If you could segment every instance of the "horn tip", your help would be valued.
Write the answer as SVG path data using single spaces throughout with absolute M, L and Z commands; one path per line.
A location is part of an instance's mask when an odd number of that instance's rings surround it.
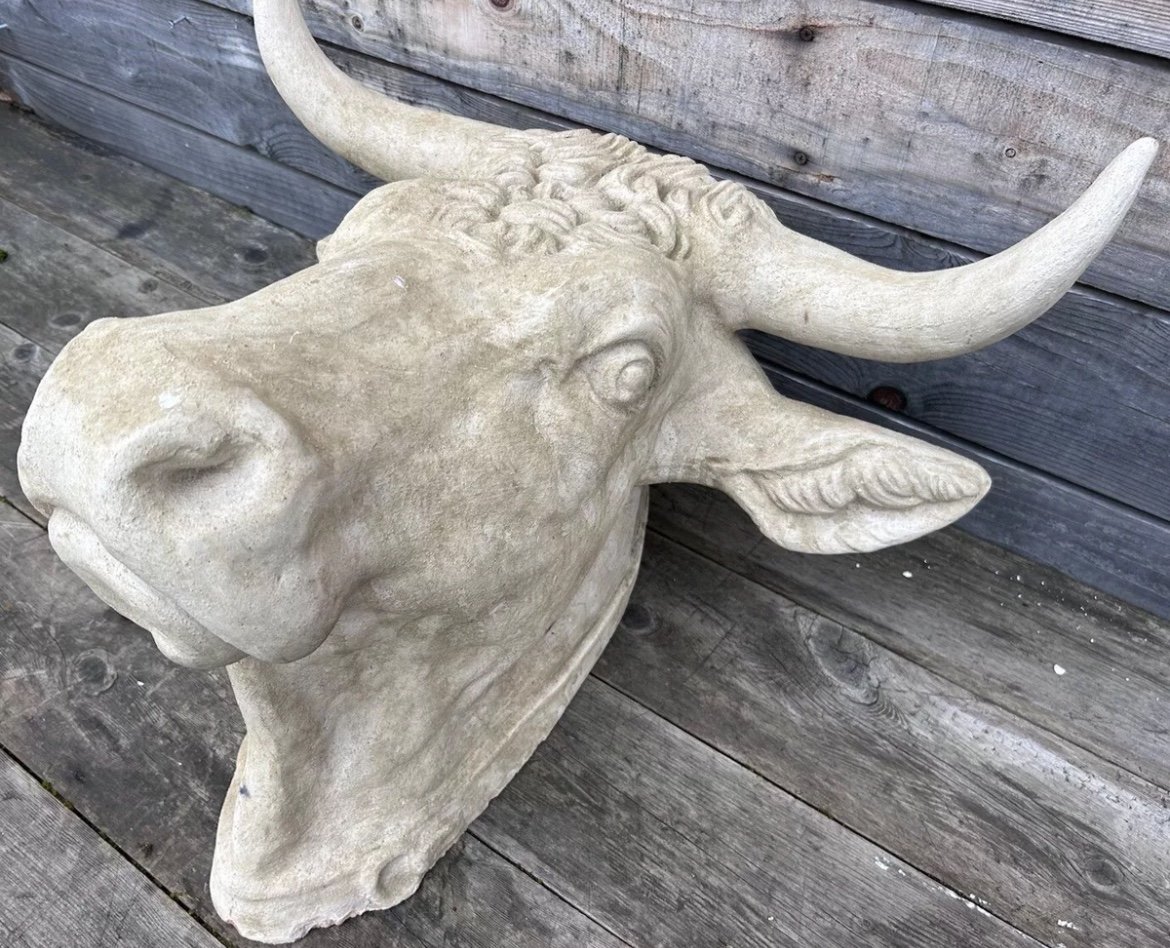
M 1153 137 L 1143 137 L 1132 144 L 1126 149 L 1122 156 L 1130 160 L 1137 167 L 1147 170 L 1151 166 L 1161 147 L 1161 142 Z

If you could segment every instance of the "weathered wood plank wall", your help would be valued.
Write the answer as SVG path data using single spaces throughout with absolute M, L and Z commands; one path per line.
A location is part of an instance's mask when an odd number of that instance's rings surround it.
M 589 0 L 569 5 L 516 1 L 506 12 L 478 0 L 307 0 L 311 25 L 346 69 L 372 85 L 413 101 L 509 125 L 557 127 L 582 123 L 619 131 L 742 175 L 789 225 L 881 263 L 910 270 L 951 265 L 1001 248 L 1064 207 L 1114 152 L 1140 133 L 1170 139 L 1170 64 L 1155 54 L 1170 54 L 1170 15 L 1159 1 L 942 0 L 936 4 L 827 0 L 817 2 Z M 879 387 L 895 387 L 906 396 L 899 425 L 969 447 L 997 477 L 996 491 L 966 527 L 1164 614 L 1170 614 L 1170 495 L 1162 470 L 1170 444 L 1170 151 L 1165 150 L 1135 212 L 1108 253 L 1061 305 L 1029 330 L 982 353 L 942 363 L 905 367 L 840 358 L 762 336 L 751 341 L 785 388 L 837 408 L 882 416 L 862 400 Z M 0 85 L 45 116 L 309 235 L 323 235 L 373 182 L 317 145 L 276 97 L 257 56 L 246 0 L 0 0 Z M 159 216 L 147 208 L 139 227 Z

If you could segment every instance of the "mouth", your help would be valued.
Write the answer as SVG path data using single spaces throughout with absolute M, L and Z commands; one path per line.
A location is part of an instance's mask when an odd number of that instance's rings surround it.
M 211 633 L 182 608 L 148 584 L 111 554 L 93 531 L 68 510 L 58 509 L 51 514 L 48 529 L 50 542 L 59 556 L 94 592 L 103 602 L 150 633 L 160 651 L 172 661 L 184 666 L 204 670 L 225 666 L 246 657 L 244 653 Z

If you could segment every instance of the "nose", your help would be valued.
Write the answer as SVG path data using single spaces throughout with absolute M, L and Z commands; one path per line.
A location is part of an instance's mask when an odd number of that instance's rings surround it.
M 103 320 L 90 326 L 64 349 L 39 386 L 23 428 L 17 463 L 22 486 L 30 502 L 47 516 L 62 506 L 97 528 L 103 520 L 124 520 L 166 509 L 180 512 L 186 504 L 233 505 L 242 516 L 266 487 L 304 465 L 289 462 L 304 453 L 292 428 L 249 387 L 206 368 L 224 359 L 192 345 L 184 347 L 181 334 L 157 331 L 151 320 Z

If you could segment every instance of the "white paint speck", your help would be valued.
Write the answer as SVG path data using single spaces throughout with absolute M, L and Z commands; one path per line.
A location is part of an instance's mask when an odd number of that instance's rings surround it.
M 890 864 L 886 863 L 879 857 L 875 857 L 874 862 L 876 867 L 883 871 L 888 871 L 890 868 Z
M 177 407 L 181 404 L 182 400 L 181 396 L 174 392 L 163 392 L 158 397 L 158 404 L 164 410 L 168 411 Z
M 1073 922 L 1060 919 L 1057 923 L 1058 927 L 1069 929 L 1075 931 L 1081 930 Z
M 902 574 L 903 577 L 908 579 L 913 578 L 913 573 L 910 571 L 904 571 Z
M 140 687 L 144 687 L 144 682 L 139 680 L 136 680 L 136 684 Z
M 1059 676 L 1064 676 L 1067 671 L 1064 667 L 1059 664 L 1054 664 L 1053 669 L 1054 673 Z
M 404 277 L 400 276 L 395 276 L 393 281 L 397 287 L 404 289 L 407 288 L 407 282 Z

